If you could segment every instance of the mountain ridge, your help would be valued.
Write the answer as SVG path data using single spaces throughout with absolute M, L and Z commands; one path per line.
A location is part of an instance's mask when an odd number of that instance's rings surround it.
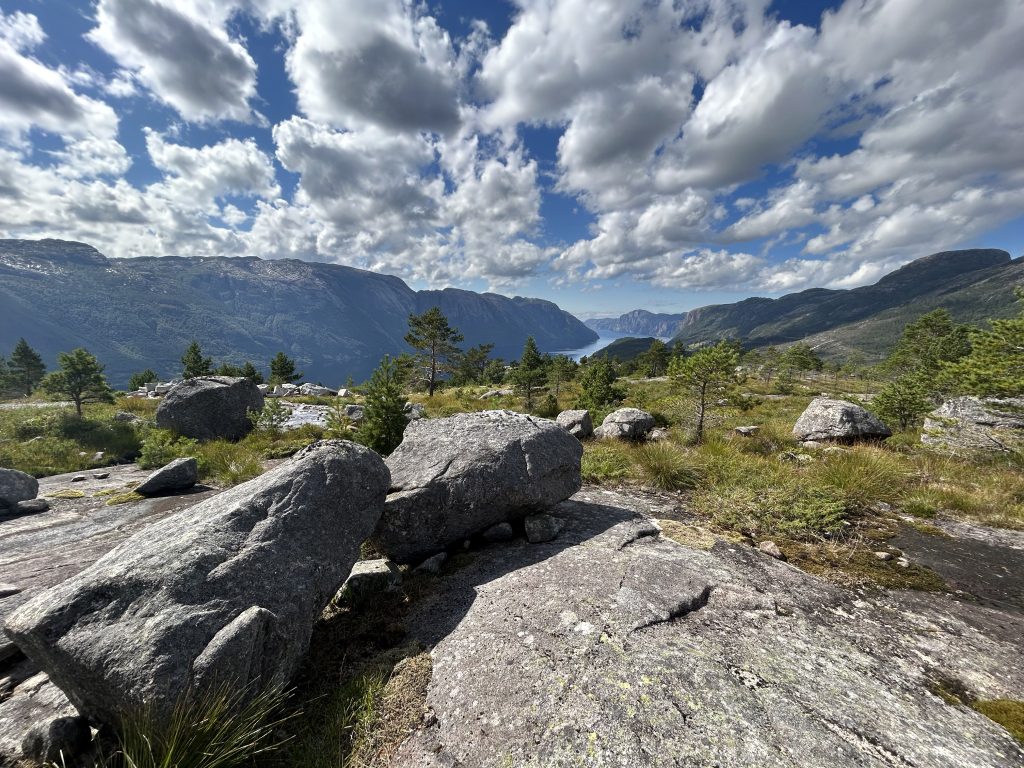
M 180 356 L 191 339 L 196 339 L 215 363 L 252 361 L 261 367 L 279 350 L 294 357 L 307 378 L 339 386 L 348 375 L 358 380 L 367 377 L 383 355 L 409 351 L 403 340 L 409 313 L 420 313 L 436 304 L 465 335 L 465 346 L 494 342 L 496 357 L 518 357 L 526 337 L 533 334 L 542 350 L 581 347 L 595 340 L 598 335 L 555 304 L 544 300 L 452 289 L 415 291 L 400 278 L 341 265 L 287 259 L 267 260 L 251 257 L 144 257 L 112 260 L 85 243 L 57 240 L 0 240 L 0 349 L 10 349 L 19 337 L 26 337 L 51 367 L 57 352 L 84 345 L 106 364 L 111 383 L 123 386 L 131 372 L 150 366 L 165 378 L 180 372 Z
M 587 321 L 591 328 L 648 336 L 674 322 L 670 336 L 687 345 L 709 343 L 725 338 L 736 338 L 753 347 L 804 341 L 820 346 L 827 357 L 856 353 L 879 359 L 898 337 L 906 323 L 932 309 L 945 305 L 959 322 L 979 322 L 989 317 L 1007 316 L 1014 313 L 1013 286 L 1024 283 L 1024 258 L 1013 260 L 1008 252 L 1000 249 L 971 249 L 939 252 L 914 260 L 880 278 L 876 283 L 851 289 L 813 288 L 775 298 L 753 297 L 730 304 L 709 305 L 675 315 L 652 315 L 649 326 L 643 310 L 635 310 L 618 318 Z

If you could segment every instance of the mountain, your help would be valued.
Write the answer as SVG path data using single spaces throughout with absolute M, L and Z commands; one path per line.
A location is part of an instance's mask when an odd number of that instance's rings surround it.
M 657 339 L 653 337 L 623 337 L 613 341 L 606 346 L 592 354 L 591 358 L 601 358 L 606 357 L 621 362 L 628 362 L 633 360 L 648 351 L 652 345 Z
M 615 318 L 596 318 L 585 321 L 587 326 L 597 331 L 602 331 L 664 338 L 673 337 L 686 314 L 655 314 L 642 309 L 637 309 Z
M 1012 316 L 1017 311 L 1013 288 L 1024 283 L 1024 259 L 1012 260 L 1008 252 L 994 248 L 940 252 L 915 260 L 887 275 L 875 284 L 848 290 L 811 289 L 773 299 L 756 297 L 730 304 L 705 306 L 679 315 L 654 315 L 638 310 L 611 320 L 611 324 L 637 325 L 647 321 L 660 328 L 676 317 L 673 339 L 688 345 L 707 343 L 734 337 L 753 347 L 807 341 L 825 357 L 844 357 L 857 351 L 872 359 L 881 359 L 899 337 L 906 324 L 925 313 L 939 307 L 947 308 L 956 320 L 976 324 L 988 318 Z M 651 333 L 651 326 L 645 326 L 641 333 Z
M 527 336 L 533 335 L 542 350 L 574 349 L 592 343 L 598 335 L 549 301 L 451 289 L 415 292 L 399 278 L 333 264 L 251 258 L 187 258 L 177 257 L 109 259 L 87 244 L 55 240 L 0 240 L 0 351 L 10 350 L 19 337 L 25 337 L 52 368 L 57 352 L 83 345 L 105 363 L 111 384 L 124 387 L 130 373 L 150 366 L 165 378 L 180 372 L 180 356 L 193 338 L 216 363 L 253 361 L 260 368 L 279 350 L 294 358 L 307 379 L 338 387 L 350 375 L 357 380 L 365 379 L 384 355 L 409 351 L 404 341 L 408 315 L 438 306 L 465 337 L 464 346 L 494 342 L 494 356 L 518 358 Z

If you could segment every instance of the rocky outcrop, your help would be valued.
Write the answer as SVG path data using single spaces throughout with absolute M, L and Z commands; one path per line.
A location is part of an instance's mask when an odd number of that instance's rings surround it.
M 808 406 L 794 425 L 793 434 L 799 441 L 829 441 L 852 442 L 860 440 L 880 440 L 890 437 L 892 432 L 878 417 L 862 407 L 848 401 L 817 396 Z
M 394 492 L 388 498 L 381 521 L 372 539 L 377 548 L 399 563 L 412 563 L 445 549 L 496 524 L 544 510 L 575 493 L 581 485 L 580 465 L 583 449 L 578 441 L 553 422 L 509 411 L 487 411 L 411 422 L 399 447 L 387 458 Z
M 247 378 L 212 376 L 188 379 L 177 384 L 165 395 L 156 412 L 156 422 L 159 427 L 172 430 L 180 435 L 201 440 L 223 439 L 239 440 L 253 428 L 249 416 L 250 411 L 261 411 L 265 400 L 254 382 Z
M 933 692 L 937 677 L 953 678 L 984 698 L 1024 698 L 1024 671 L 1017 662 L 1024 621 L 1019 613 L 995 610 L 946 594 L 907 591 L 860 593 L 837 587 L 746 546 L 720 541 L 707 550 L 687 547 L 663 537 L 648 515 L 674 514 L 675 499 L 663 505 L 604 490 L 588 489 L 552 510 L 566 525 L 558 537 L 549 543 L 492 545 L 485 556 L 447 575 L 435 594 L 415 605 L 406 622 L 413 637 L 432 648 L 433 673 L 427 693 L 425 725 L 409 737 L 390 764 L 395 768 L 593 765 L 638 768 L 670 766 L 882 768 L 1004 768 L 1024 764 L 1024 750 L 1005 730 L 968 707 L 950 705 Z
M 81 752 L 89 743 L 90 733 L 86 722 L 61 690 L 51 683 L 45 673 L 37 673 L 21 683 L 10 697 L 0 701 L 0 766 L 23 765 L 22 759 L 61 765 L 66 763 L 58 758 L 62 750 L 68 766 L 74 764 L 73 756 Z
M 34 477 L 18 470 L 4 468 L 0 468 L 0 513 L 8 509 L 12 509 L 20 502 L 34 499 L 38 492 L 39 483 Z
M 593 432 L 596 437 L 604 439 L 616 439 L 632 441 L 643 440 L 655 425 L 655 421 L 651 413 L 635 408 L 621 408 L 607 415 L 601 425 Z
M 1024 450 L 1024 398 L 984 399 L 973 397 L 958 397 L 948 401 L 926 417 L 921 438 L 921 443 L 952 452 L 1018 452 Z
M 588 410 L 583 409 L 581 410 L 569 410 L 563 411 L 556 417 L 556 423 L 558 424 L 575 437 L 582 440 L 592 437 L 594 432 L 593 424 L 591 416 Z
M 83 572 L 32 598 L 7 618 L 6 630 L 19 647 L 44 669 L 80 711 L 96 723 L 115 723 L 120 714 L 145 703 L 164 711 L 185 694 L 225 683 L 253 693 L 290 678 L 307 647 L 313 622 L 348 575 L 361 544 L 377 523 L 390 479 L 383 461 L 369 449 L 345 441 L 324 441 L 308 447 L 287 462 L 254 479 L 153 524 L 115 548 Z
M 198 481 L 198 463 L 194 457 L 177 458 L 151 474 L 138 486 L 133 490 L 140 495 L 149 496 L 183 490 L 191 489 Z

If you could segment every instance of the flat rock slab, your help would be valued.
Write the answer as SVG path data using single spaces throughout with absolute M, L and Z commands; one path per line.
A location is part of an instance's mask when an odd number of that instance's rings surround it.
M 471 766 L 743 766 L 923 768 L 1001 768 L 1024 764 L 1024 750 L 1007 732 L 971 709 L 947 704 L 928 689 L 931 674 L 954 676 L 983 698 L 1024 698 L 1024 671 L 1018 663 L 1024 620 L 1020 614 L 959 601 L 949 594 L 883 591 L 869 598 L 829 584 L 748 547 L 720 542 L 708 551 L 688 548 L 661 537 L 649 517 L 663 517 L 665 510 L 612 492 L 586 489 L 552 511 L 567 524 L 556 541 L 532 545 L 519 541 L 494 546 L 440 583 L 438 591 L 415 606 L 409 620 L 414 636 L 433 647 L 433 675 L 426 700 L 434 715 L 403 744 L 393 765 L 407 768 Z

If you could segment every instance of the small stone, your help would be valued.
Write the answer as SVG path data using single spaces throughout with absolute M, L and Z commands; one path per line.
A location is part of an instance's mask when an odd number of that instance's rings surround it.
M 45 499 L 33 499 L 19 502 L 15 507 L 15 514 L 20 515 L 31 514 L 35 514 L 47 511 L 50 507 L 49 502 Z
M 100 480 L 107 479 L 111 476 L 109 472 L 98 472 L 92 474 L 92 478 Z
M 511 525 L 507 522 L 501 522 L 487 529 L 482 535 L 483 539 L 488 542 L 493 543 L 508 541 L 514 538 L 515 534 Z
M 821 442 L 813 440 L 806 440 L 801 442 L 801 446 L 807 449 L 817 449 L 823 447 L 823 445 Z
M 189 489 L 198 482 L 198 467 L 197 460 L 193 457 L 177 458 L 148 476 L 145 481 L 134 490 L 142 495 L 152 495 Z
M 428 558 L 422 562 L 414 569 L 414 573 L 438 573 L 440 569 L 447 557 L 446 552 L 440 552 Z
M 100 463 L 104 460 L 105 452 L 99 451 L 94 454 L 91 460 L 92 463 Z
M 755 425 L 750 425 L 746 426 L 741 426 L 734 428 L 734 432 L 742 436 L 747 437 L 753 436 L 759 429 L 759 426 Z
M 0 583 L 0 599 L 20 593 L 22 589 L 12 584 L 6 583 Z
M 88 478 L 84 475 L 77 475 L 71 478 L 71 482 L 83 482 L 87 480 Z
M 878 551 L 874 553 L 876 558 L 882 561 L 889 561 L 893 559 L 893 554 L 889 552 L 885 551 Z
M 758 549 L 762 552 L 778 560 L 785 560 L 785 557 L 783 553 L 776 543 L 772 541 L 763 541 L 758 544 Z
M 646 440 L 650 442 L 667 440 L 669 436 L 669 429 L 654 427 L 646 436 Z
M 370 594 L 393 591 L 401 585 L 402 579 L 400 570 L 392 561 L 385 559 L 362 560 L 355 563 L 349 576 L 338 594 L 346 593 L 353 598 Z
M 563 519 L 544 514 L 538 514 L 527 517 L 524 521 L 527 540 L 531 543 L 540 543 L 550 541 L 556 537 L 564 527 L 565 523 Z
M 905 557 L 899 557 L 897 560 L 897 565 L 903 568 L 908 568 L 910 565 L 910 561 Z

